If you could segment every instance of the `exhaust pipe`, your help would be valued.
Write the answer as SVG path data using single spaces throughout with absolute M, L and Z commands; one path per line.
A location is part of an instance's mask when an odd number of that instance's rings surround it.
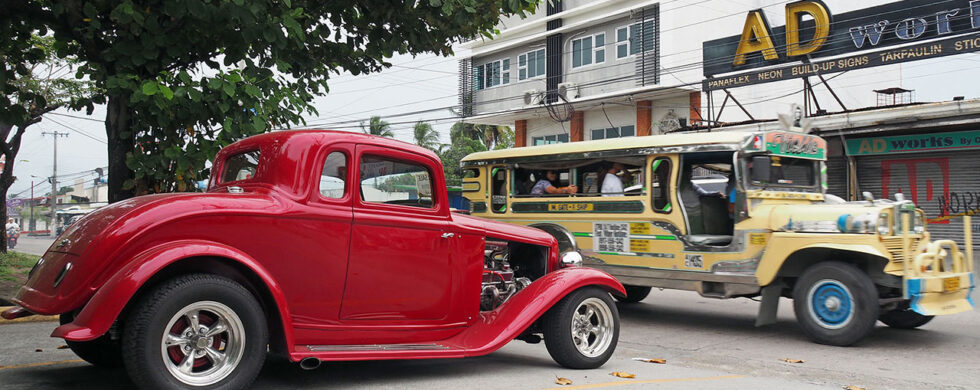
M 314 370 L 320 366 L 321 360 L 315 358 L 310 357 L 302 359 L 299 363 L 300 367 L 304 370 Z

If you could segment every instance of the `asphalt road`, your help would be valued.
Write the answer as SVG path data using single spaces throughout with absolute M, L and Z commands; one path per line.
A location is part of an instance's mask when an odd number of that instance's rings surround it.
M 16 246 L 13 250 L 19 252 L 42 256 L 54 241 L 54 237 L 48 236 L 44 236 L 34 237 L 25 235 L 21 235 L 18 239 L 18 242 Z
M 302 371 L 297 365 L 276 359 L 266 363 L 254 387 L 258 389 L 408 388 L 429 389 L 491 388 L 496 389 L 554 389 L 556 376 L 572 379 L 573 385 L 560 388 L 689 389 L 719 388 L 732 389 L 840 389 L 850 384 L 869 389 L 974 389 L 980 387 L 980 311 L 938 318 L 918 330 L 904 331 L 880 326 L 870 337 L 854 347 L 845 348 L 816 345 L 807 340 L 796 325 L 789 300 L 782 300 L 777 324 L 761 328 L 752 326 L 758 303 L 744 299 L 723 301 L 703 298 L 694 293 L 674 291 L 655 291 L 642 304 L 621 305 L 622 331 L 619 345 L 613 358 L 600 369 L 579 371 L 561 368 L 552 361 L 543 344 L 532 345 L 517 341 L 488 356 L 467 359 L 325 363 L 316 371 Z M 57 349 L 64 341 L 47 337 L 56 323 L 21 323 L 0 326 L 0 383 L 4 389 L 38 389 L 83 388 L 118 389 L 133 387 L 124 370 L 101 370 L 79 361 L 68 349 Z M 615 370 L 636 374 L 636 379 L 621 379 L 608 375 Z M 666 358 L 666 365 L 639 362 L 632 358 Z M 787 363 L 781 358 L 800 359 L 804 363 Z

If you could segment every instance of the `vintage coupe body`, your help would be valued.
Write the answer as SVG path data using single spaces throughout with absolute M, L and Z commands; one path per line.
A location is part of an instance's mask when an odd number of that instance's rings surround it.
M 608 360 L 618 341 L 619 319 L 610 295 L 625 296 L 623 286 L 603 271 L 577 267 L 582 257 L 574 250 L 561 251 L 555 238 L 542 230 L 476 218 L 450 211 L 442 166 L 434 153 L 410 144 L 367 135 L 327 131 L 293 131 L 255 136 L 229 146 L 217 154 L 207 194 L 148 195 L 119 202 L 91 213 L 65 231 L 39 261 L 13 301 L 20 305 L 3 313 L 5 319 L 34 314 L 61 315 L 62 323 L 51 336 L 64 338 L 79 356 L 96 365 L 125 365 L 137 385 L 156 388 L 242 388 L 254 380 L 268 351 L 285 356 L 309 369 L 321 361 L 468 357 L 490 353 L 516 338 L 531 342 L 544 341 L 551 356 L 564 367 L 596 368 Z

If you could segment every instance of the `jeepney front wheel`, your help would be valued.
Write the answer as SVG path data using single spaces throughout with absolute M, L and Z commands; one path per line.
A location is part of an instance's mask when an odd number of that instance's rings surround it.
M 812 340 L 821 344 L 840 346 L 850 346 L 866 336 L 873 330 L 880 313 L 877 292 L 873 283 L 868 275 L 853 265 L 840 262 L 824 262 L 812 266 L 805 271 L 797 281 L 793 290 L 794 306 L 795 315 L 805 334 Z
M 618 301 L 624 303 L 636 303 L 641 301 L 647 297 L 650 293 L 653 288 L 646 286 L 624 285 L 627 295 L 623 297 L 617 296 L 614 298 Z
M 927 316 L 918 313 L 909 308 L 901 308 L 881 314 L 879 320 L 890 327 L 902 329 L 913 329 L 924 325 L 932 320 L 935 316 Z

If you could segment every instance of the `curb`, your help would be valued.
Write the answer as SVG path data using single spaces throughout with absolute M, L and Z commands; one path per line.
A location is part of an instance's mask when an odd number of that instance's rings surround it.
M 42 322 L 54 322 L 59 320 L 59 316 L 55 315 L 33 315 L 31 316 L 23 317 L 12 320 L 8 320 L 0 318 L 0 325 L 19 323 Z M 13 307 L 10 306 L 0 306 L 0 312 L 4 311 Z

